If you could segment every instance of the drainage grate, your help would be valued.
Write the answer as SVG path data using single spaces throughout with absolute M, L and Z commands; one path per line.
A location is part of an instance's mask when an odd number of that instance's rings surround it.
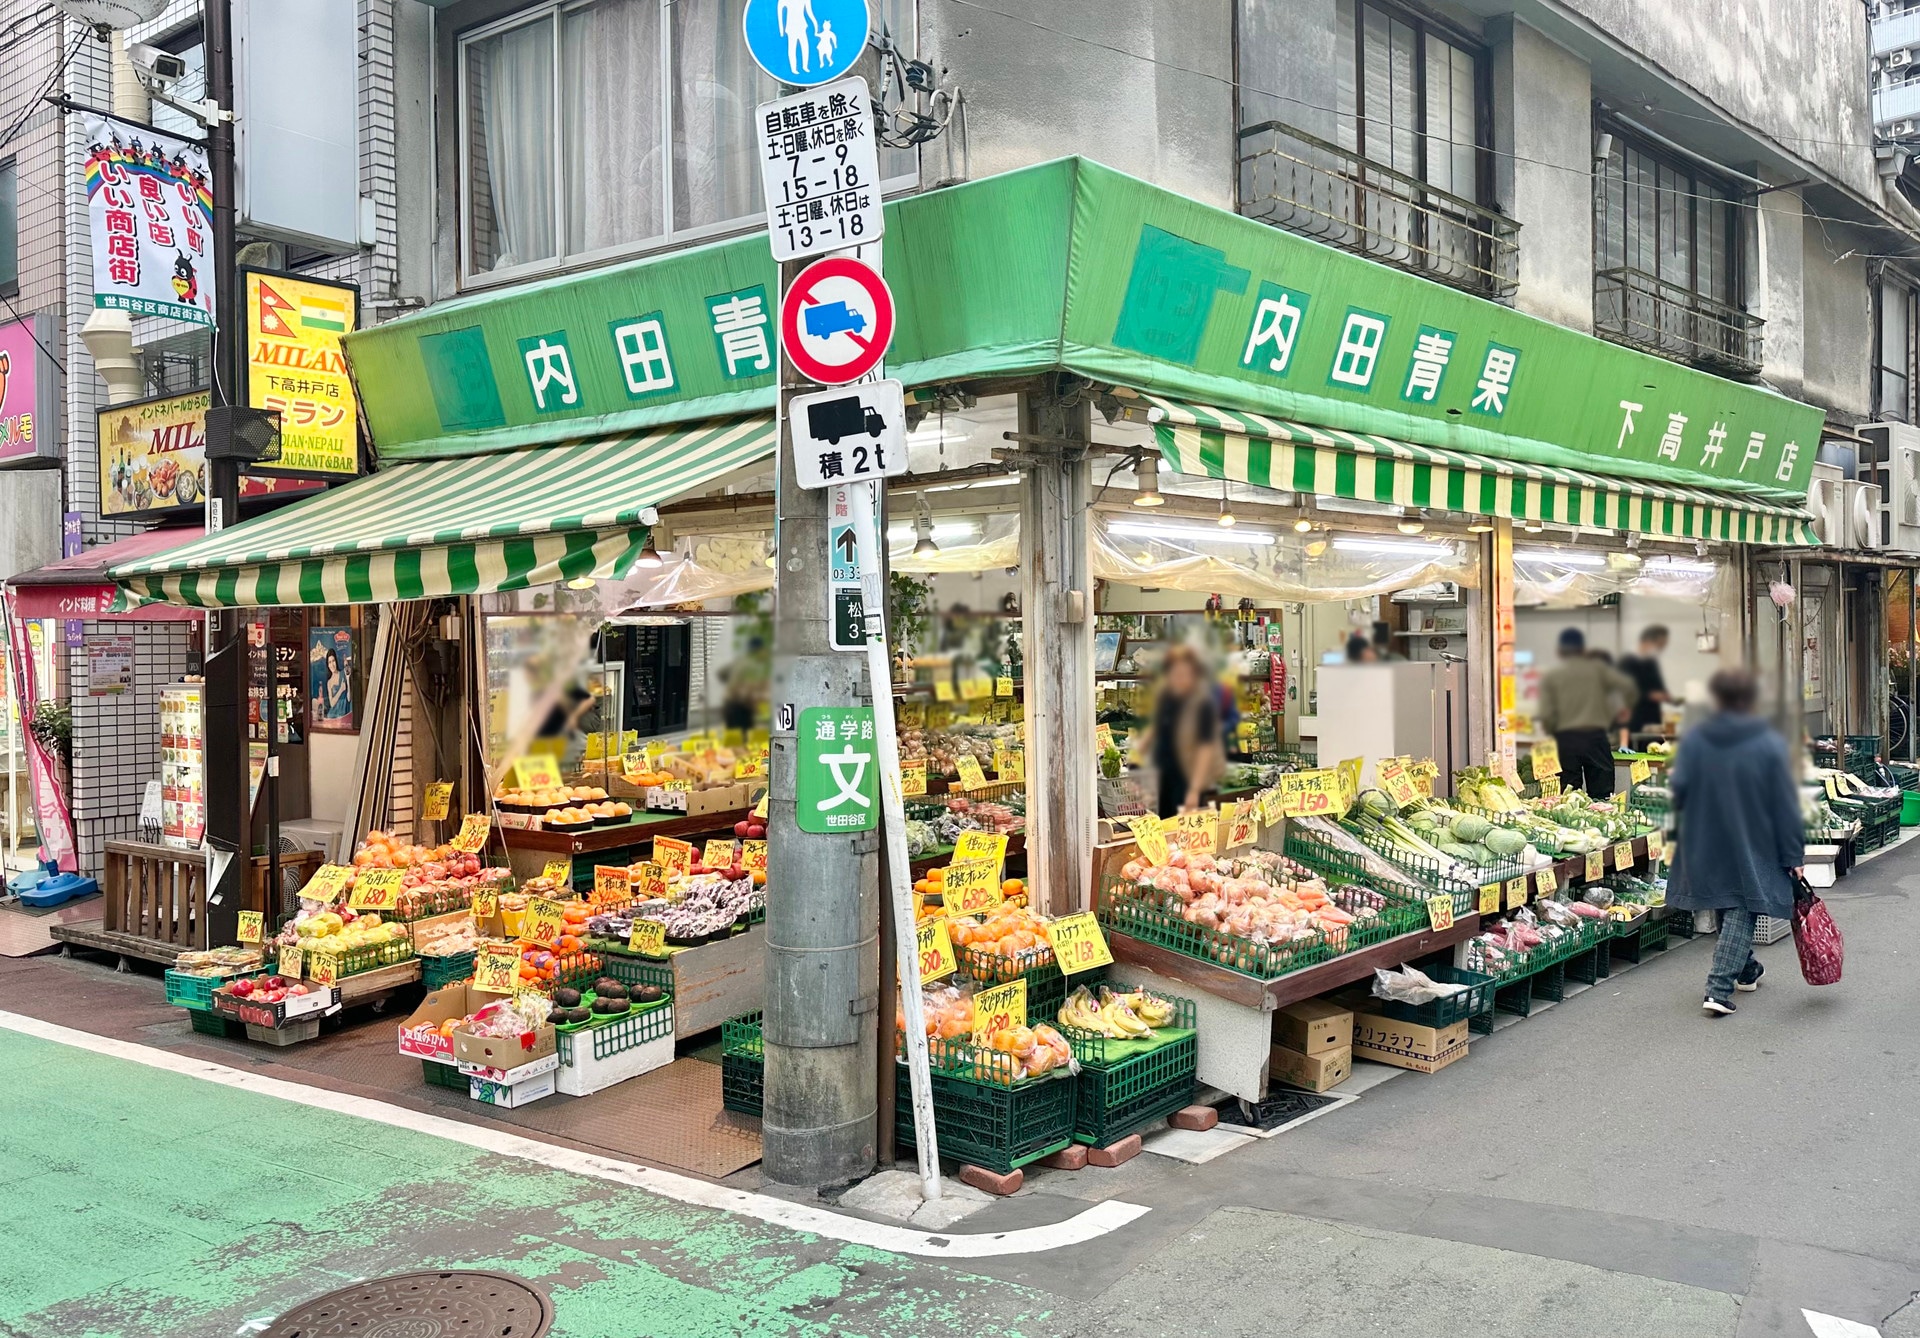
M 476 1271 L 410 1272 L 365 1281 L 298 1304 L 271 1322 L 263 1338 L 540 1338 L 550 1327 L 554 1313 L 547 1298 L 527 1283 L 502 1273 Z
M 1340 1098 L 1284 1088 L 1277 1088 L 1264 1100 L 1255 1104 L 1231 1098 L 1215 1103 L 1222 1123 L 1251 1127 L 1266 1132 L 1329 1105 L 1335 1104 Z

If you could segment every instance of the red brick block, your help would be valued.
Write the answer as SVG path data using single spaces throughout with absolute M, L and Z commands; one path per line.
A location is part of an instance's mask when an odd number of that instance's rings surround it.
M 1196 1131 L 1210 1130 L 1218 1124 L 1219 1112 L 1211 1106 L 1193 1105 L 1181 1109 L 1168 1117 L 1168 1124 L 1174 1128 Z
M 1089 1149 L 1084 1144 L 1074 1143 L 1067 1148 L 1043 1158 L 1039 1164 L 1047 1168 L 1074 1171 L 1082 1169 L 1088 1164 Z
M 1138 1134 L 1132 1134 L 1106 1147 L 1089 1149 L 1088 1164 L 1098 1167 L 1110 1168 L 1119 1166 L 1139 1154 L 1142 1149 L 1142 1140 Z
M 958 1176 L 961 1181 L 990 1194 L 1009 1197 L 1020 1189 L 1024 1180 L 1024 1172 L 1019 1169 L 1003 1174 L 970 1164 L 963 1164 L 959 1169 Z

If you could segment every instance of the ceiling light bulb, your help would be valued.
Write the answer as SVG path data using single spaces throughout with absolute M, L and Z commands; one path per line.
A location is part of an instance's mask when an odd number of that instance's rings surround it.
M 916 542 L 912 552 L 912 556 L 921 557 L 937 554 L 940 550 L 933 538 L 931 516 L 923 513 L 915 521 Z
M 1496 528 L 1490 519 L 1476 519 L 1467 526 L 1469 533 L 1492 533 Z
M 1223 506 L 1216 522 L 1222 527 L 1230 528 L 1236 524 L 1236 518 L 1230 510 Z
M 1537 520 L 1529 520 L 1524 523 L 1523 528 L 1527 533 L 1540 533 L 1544 531 L 1545 527 L 1543 523 Z
M 645 568 L 657 568 L 663 565 L 663 559 L 650 537 L 635 560 L 635 566 Z
M 1396 527 L 1400 533 L 1407 535 L 1417 535 L 1424 531 L 1425 522 L 1417 519 L 1404 519 L 1396 523 Z
M 1323 538 L 1310 541 L 1303 547 L 1307 556 L 1311 558 L 1318 558 L 1324 554 L 1328 546 L 1328 540 Z
M 1313 528 L 1313 521 L 1303 517 L 1294 522 L 1293 527 L 1295 532 L 1303 534 L 1312 532 Z
M 1155 507 L 1163 505 L 1165 500 L 1158 489 L 1158 472 L 1159 456 L 1152 454 L 1141 455 L 1136 465 L 1138 492 L 1133 504 L 1140 507 Z
M 580 576 L 569 580 L 565 583 L 567 588 L 575 590 L 587 590 L 593 588 L 596 583 L 591 576 Z

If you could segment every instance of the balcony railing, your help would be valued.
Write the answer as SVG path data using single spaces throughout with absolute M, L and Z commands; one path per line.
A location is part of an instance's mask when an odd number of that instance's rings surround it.
M 1761 371 L 1764 320 L 1637 269 L 1622 267 L 1595 272 L 1595 329 L 1601 336 L 1679 361 L 1691 363 L 1736 376 L 1755 376 Z
M 1412 176 L 1284 124 L 1270 121 L 1243 129 L 1240 138 L 1240 213 L 1419 274 L 1439 282 L 1503 300 L 1517 288 L 1518 223 L 1487 207 L 1433 187 Z

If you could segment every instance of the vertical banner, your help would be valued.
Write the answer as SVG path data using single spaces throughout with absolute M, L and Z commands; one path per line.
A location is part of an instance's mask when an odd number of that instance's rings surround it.
M 353 475 L 360 469 L 357 408 L 342 349 L 342 337 L 357 328 L 359 289 L 350 285 L 247 269 L 241 276 L 247 353 L 246 394 L 248 405 L 279 413 L 283 454 L 268 468 L 290 472 Z
M 94 115 L 87 123 L 86 185 L 94 275 L 94 305 L 208 325 L 214 324 L 215 279 L 213 262 L 211 178 L 205 149 L 157 132 L 137 131 Z
M 61 787 L 56 762 L 31 730 L 35 706 L 39 696 L 36 665 L 28 621 L 14 616 L 11 599 L 0 589 L 0 606 L 4 606 L 9 640 L 9 665 L 18 719 L 19 740 L 28 757 L 30 784 L 42 860 L 53 860 L 61 872 L 77 872 L 75 831 L 66 797 Z

